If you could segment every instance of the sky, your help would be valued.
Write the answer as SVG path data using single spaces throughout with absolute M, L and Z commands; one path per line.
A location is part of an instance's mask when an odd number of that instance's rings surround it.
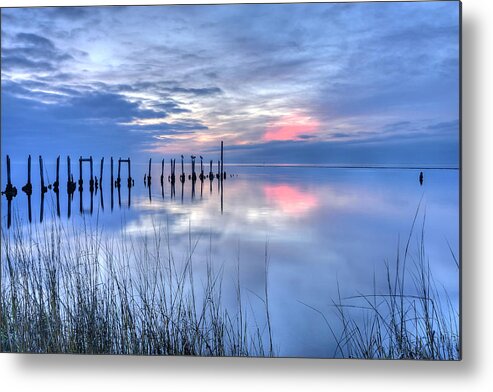
M 228 5 L 199 6 L 3 8 L 1 18 L 2 154 L 10 154 L 13 160 L 25 160 L 26 155 L 58 155 L 131 156 L 138 160 L 168 158 L 193 154 L 216 160 L 221 139 L 225 144 L 225 161 L 231 163 L 368 164 L 425 164 L 458 166 L 459 156 L 459 3 L 454 1 L 434 2 Z

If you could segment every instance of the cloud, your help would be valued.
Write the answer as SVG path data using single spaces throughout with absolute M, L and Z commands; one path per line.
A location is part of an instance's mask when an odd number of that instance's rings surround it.
M 309 117 L 302 113 L 292 113 L 284 116 L 277 120 L 273 123 L 268 125 L 267 129 L 262 139 L 266 141 L 285 140 L 292 140 L 305 139 L 316 136 L 312 134 L 319 132 L 319 122 L 315 119 Z
M 43 129 L 58 128 L 62 122 L 69 129 L 90 125 L 102 133 L 118 134 L 121 141 L 144 153 L 172 148 L 210 149 L 223 139 L 227 146 L 256 146 L 255 155 L 236 157 L 244 159 L 271 157 L 272 148 L 277 151 L 276 159 L 309 161 L 333 150 L 327 143 L 338 143 L 336 150 L 342 152 L 342 143 L 366 145 L 388 143 L 390 150 L 406 152 L 412 143 L 417 147 L 433 138 L 443 145 L 444 161 L 449 159 L 448 143 L 458 143 L 458 4 L 454 2 L 394 3 L 370 3 L 280 4 L 204 6 L 12 8 L 2 11 L 2 100 L 21 102 L 25 112 L 43 116 Z M 27 136 L 15 132 L 16 124 L 9 120 L 2 132 L 14 142 Z M 362 157 L 380 160 L 380 156 L 348 144 L 346 149 L 361 150 Z M 23 117 L 24 129 L 38 127 L 40 119 Z M 22 118 L 20 109 L 9 104 L 8 118 Z M 67 145 L 81 138 L 67 130 Z M 291 145 L 300 145 L 299 152 L 289 150 Z M 398 159 L 398 152 L 384 156 Z M 326 147 L 318 150 L 315 141 Z M 352 153 L 345 156 L 356 159 Z

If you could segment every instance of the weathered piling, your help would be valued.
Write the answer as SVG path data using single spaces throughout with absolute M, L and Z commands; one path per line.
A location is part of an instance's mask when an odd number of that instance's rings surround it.
M 100 166 L 100 170 L 99 185 L 102 190 L 103 177 L 104 161 L 104 157 L 101 158 Z
M 121 164 L 123 163 L 127 163 L 128 167 L 128 172 L 127 185 L 128 189 L 134 185 L 134 181 L 131 176 L 131 163 L 130 158 L 126 159 L 123 159 L 119 158 L 118 165 L 118 176 L 115 185 L 118 189 L 121 185 Z
M 59 179 L 60 161 L 60 156 L 58 156 L 56 162 L 56 179 L 54 183 L 53 184 L 53 191 L 58 194 L 59 190 Z
M 45 187 L 44 177 L 43 164 L 42 156 L 40 154 L 39 159 L 40 174 L 41 182 L 41 192 L 42 194 L 46 193 L 48 189 L 46 185 Z
M 71 196 L 73 196 L 73 192 L 74 193 L 76 188 L 76 184 L 73 180 L 73 176 L 71 172 L 71 161 L 70 156 L 67 156 L 67 194 Z M 70 214 L 69 212 L 69 216 L 70 218 Z
M 6 197 L 8 202 L 9 215 L 10 215 L 11 206 L 11 202 L 13 198 L 17 195 L 17 188 L 13 186 L 12 182 L 11 181 L 11 171 L 10 158 L 8 154 L 6 158 L 7 174 L 7 182 L 6 187 L 2 194 L 5 194 Z M 11 217 L 9 216 L 8 218 L 9 222 L 8 225 L 10 228 L 10 221 Z
M 184 164 L 183 158 L 184 159 L 183 155 L 181 155 L 181 162 L 182 174 L 180 176 L 180 180 L 183 184 L 185 181 Z
M 150 187 L 151 185 L 151 168 L 152 158 L 150 158 L 149 161 L 148 171 L 147 182 L 147 186 Z
M 82 156 L 80 156 L 79 161 L 79 178 L 78 182 L 79 186 L 79 192 L 82 191 L 83 182 L 82 173 Z
M 110 160 L 110 177 L 111 185 L 111 189 L 113 189 L 114 183 L 114 174 L 113 161 L 113 157 L 111 157 Z
M 171 169 L 170 180 L 171 184 L 175 184 L 175 171 L 176 159 L 171 159 Z
M 90 167 L 90 192 L 92 193 L 94 190 L 94 184 L 93 167 L 93 159 L 91 155 L 89 159 Z
M 121 156 L 118 161 L 118 170 L 117 179 L 115 185 L 118 188 L 120 188 L 121 184 Z
M 89 162 L 90 166 L 90 183 L 89 181 L 90 189 L 90 193 L 94 192 L 94 185 L 95 185 L 93 169 L 93 159 L 91 155 L 89 158 L 82 158 L 82 155 L 79 159 L 79 191 L 83 190 L 82 189 L 83 182 L 82 167 L 82 163 L 85 162 Z
M 212 168 L 213 164 L 213 160 L 210 160 L 210 168 L 209 177 L 210 181 L 213 181 L 214 179 L 213 166 Z
M 221 180 L 225 179 L 224 167 L 223 152 L 223 141 L 221 141 Z
M 164 183 L 164 159 L 162 159 L 161 166 L 161 175 L 160 179 L 161 187 L 163 187 Z
M 219 179 L 220 179 L 221 176 L 220 175 L 221 170 L 220 167 L 220 162 L 218 159 L 218 164 L 216 178 Z
M 78 192 L 79 190 L 79 206 L 80 214 L 84 213 L 83 212 L 83 190 L 82 185 L 79 185 Z
M 8 154 L 6 157 L 7 175 L 7 183 L 10 184 L 11 184 L 11 169 L 10 158 Z
M 204 178 L 203 162 L 203 158 L 204 157 L 200 156 L 201 162 L 201 172 L 199 176 L 199 177 L 201 181 L 204 181 L 205 176 Z
M 31 155 L 28 156 L 27 183 L 22 187 L 22 191 L 28 195 L 28 196 L 32 195 L 32 191 L 31 174 Z
M 12 202 L 13 198 L 17 195 L 17 191 L 16 187 L 13 186 L 11 180 L 11 171 L 10 158 L 8 154 L 6 158 L 7 174 L 7 183 L 5 191 L 1 192 L 6 195 L 7 201 L 7 207 L 8 211 L 7 216 L 7 228 L 10 228 L 12 223 Z
M 191 178 L 193 182 L 195 182 L 197 178 L 196 177 L 195 166 L 195 162 L 196 156 L 191 155 L 193 156 L 191 156 L 192 168 L 192 174 Z
M 129 157 L 128 157 L 127 161 L 128 167 L 128 175 L 127 184 L 128 188 L 131 188 L 133 185 L 133 180 L 131 176 L 131 161 Z M 130 196 L 130 191 L 129 194 Z

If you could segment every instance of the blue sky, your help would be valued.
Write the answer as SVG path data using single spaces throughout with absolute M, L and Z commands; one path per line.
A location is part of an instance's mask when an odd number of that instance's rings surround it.
M 2 151 L 20 159 L 29 154 L 57 155 L 132 156 L 138 159 L 168 157 L 193 153 L 215 158 L 220 140 L 224 140 L 228 162 L 323 163 L 406 163 L 457 165 L 459 146 L 459 3 L 446 2 L 183 6 L 2 9 Z

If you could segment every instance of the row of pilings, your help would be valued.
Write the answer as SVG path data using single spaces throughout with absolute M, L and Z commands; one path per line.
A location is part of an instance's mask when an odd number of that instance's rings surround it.
M 77 188 L 82 195 L 84 185 L 83 172 L 84 164 L 88 164 L 90 173 L 89 182 L 89 190 L 92 194 L 103 186 L 104 156 L 100 162 L 99 179 L 94 172 L 94 161 L 92 156 L 86 157 L 79 156 L 79 177 L 76 183 L 71 166 L 71 158 L 67 155 L 67 175 L 66 190 L 71 200 Z M 188 175 L 193 187 L 198 178 L 202 183 L 207 179 L 212 182 L 217 178 L 222 191 L 222 181 L 227 178 L 224 169 L 224 163 L 223 142 L 221 142 L 221 153 L 220 158 L 217 162 L 217 172 L 213 173 L 213 160 L 209 160 L 209 174 L 204 173 L 204 158 L 200 155 L 200 171 L 197 176 L 196 163 L 196 156 L 191 155 L 191 161 L 192 173 Z M 110 162 L 111 192 L 113 188 L 118 189 L 118 195 L 122 186 L 122 171 L 127 167 L 127 177 L 126 185 L 129 190 L 135 185 L 135 180 L 132 176 L 130 157 L 126 159 L 119 158 L 116 179 L 114 175 L 114 160 L 111 156 Z M 60 190 L 60 155 L 56 160 L 56 170 L 55 181 L 51 184 L 45 182 L 43 157 L 39 155 L 40 189 L 42 201 L 47 191 L 52 190 L 58 198 Z M 12 200 L 16 197 L 18 192 L 12 181 L 10 156 L 6 155 L 6 161 L 7 181 L 5 189 L 0 193 L 7 198 L 9 213 Z M 27 196 L 29 202 L 33 192 L 31 177 L 32 158 L 29 154 L 27 161 L 27 182 L 21 189 Z M 176 181 L 176 159 L 170 159 L 170 173 L 167 178 L 173 189 Z M 148 172 L 144 174 L 144 185 L 150 189 L 152 181 L 151 171 L 152 159 L 149 159 Z M 184 168 L 184 156 L 181 154 L 181 172 L 179 176 L 179 180 L 183 185 L 187 178 Z M 160 182 L 163 188 L 165 180 L 165 160 L 162 158 Z M 10 212 L 8 226 L 10 227 Z
M 99 187 L 102 187 L 104 164 L 104 156 L 100 162 L 100 166 L 99 179 L 94 173 L 94 161 L 92 156 L 79 158 L 79 180 L 75 182 L 71 167 L 71 158 L 67 155 L 67 177 L 66 188 L 68 194 L 73 194 L 77 188 L 77 184 L 80 192 L 83 188 L 84 184 L 83 175 L 83 167 L 85 163 L 89 164 L 90 175 L 89 184 L 89 190 L 92 192 Z M 200 171 L 197 176 L 196 163 L 196 156 L 191 155 L 191 162 L 192 172 L 188 175 L 188 179 L 194 182 L 198 180 L 203 181 L 208 179 L 212 182 L 215 178 L 221 181 L 227 177 L 224 171 L 223 150 L 223 142 L 221 142 L 221 159 L 217 161 L 217 172 L 213 173 L 213 160 L 209 160 L 209 173 L 205 174 L 203 157 L 200 155 Z M 119 189 L 122 185 L 122 168 L 127 167 L 127 178 L 126 184 L 129 189 L 135 185 L 135 180 L 132 176 L 131 171 L 131 159 L 118 158 L 117 175 L 115 179 L 114 174 L 114 160 L 111 156 L 110 163 L 110 169 L 111 185 Z M 50 189 L 57 193 L 60 191 L 60 156 L 57 157 L 56 164 L 56 172 L 55 181 L 51 184 L 47 184 L 45 181 L 42 156 L 39 156 L 40 185 L 42 195 Z M 6 196 L 7 200 L 12 200 L 17 194 L 17 189 L 12 183 L 10 155 L 6 155 L 7 183 L 5 189 L 1 194 Z M 27 164 L 27 183 L 20 189 L 29 196 L 32 195 L 33 189 L 31 178 L 31 157 L 29 154 Z M 170 173 L 167 179 L 173 185 L 176 181 L 176 159 L 170 159 Z M 149 158 L 148 172 L 144 174 L 144 184 L 151 187 L 152 179 L 151 172 L 152 158 Z M 184 168 L 184 156 L 181 154 L 181 172 L 179 176 L 180 182 L 184 183 L 187 178 Z M 160 180 L 162 186 L 165 180 L 165 159 L 161 160 L 161 173 Z

